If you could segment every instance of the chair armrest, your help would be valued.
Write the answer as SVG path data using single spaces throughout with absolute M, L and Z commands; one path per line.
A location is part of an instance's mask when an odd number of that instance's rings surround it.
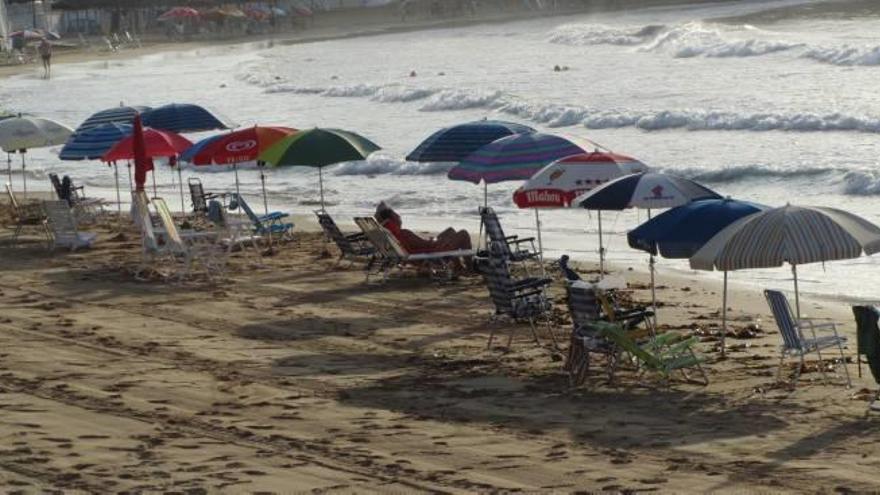
M 350 234 L 346 234 L 345 237 L 348 241 L 355 241 L 366 240 L 366 235 L 363 233 L 354 233 Z
M 266 215 L 258 216 L 259 221 L 263 222 L 264 221 L 269 221 L 282 219 L 288 217 L 290 213 L 278 212 L 273 212 Z
M 552 279 L 548 278 L 537 278 L 533 279 L 527 279 L 516 282 L 513 284 L 512 288 L 514 291 L 518 291 L 526 289 L 531 289 L 539 287 L 544 287 L 552 283 Z
M 533 242 L 535 239 L 534 237 L 530 237 L 528 238 L 518 239 L 518 238 L 511 240 L 508 241 L 509 244 L 520 244 L 529 242 Z

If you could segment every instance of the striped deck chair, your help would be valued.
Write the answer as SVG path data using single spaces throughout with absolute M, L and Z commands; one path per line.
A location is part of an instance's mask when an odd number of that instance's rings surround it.
M 476 265 L 483 275 L 491 298 L 495 306 L 495 313 L 491 320 L 506 318 L 516 322 L 528 322 L 535 342 L 540 345 L 536 323 L 543 319 L 546 323 L 554 346 L 559 347 L 553 328 L 553 324 L 550 314 L 552 303 L 545 290 L 553 280 L 548 278 L 532 278 L 514 279 L 509 271 L 508 260 L 496 257 L 477 258 Z M 494 338 L 495 329 L 493 325 L 486 347 L 490 348 Z M 511 346 L 515 329 L 511 327 L 507 347 Z
M 331 241 L 336 245 L 340 252 L 336 265 L 338 265 L 343 259 L 348 258 L 353 263 L 356 258 L 367 258 L 372 259 L 376 253 L 376 249 L 368 240 L 363 232 L 348 234 L 344 234 L 339 228 L 331 216 L 325 211 L 317 210 L 315 212 L 319 223 L 327 239 Z
M 781 378 L 784 361 L 787 356 L 798 356 L 800 360 L 793 382 L 793 387 L 796 387 L 804 365 L 805 355 L 814 352 L 818 355 L 819 367 L 823 375 L 823 379 L 827 384 L 827 375 L 820 350 L 837 347 L 839 351 L 843 368 L 847 379 L 847 386 L 851 388 L 851 382 L 842 346 L 848 341 L 845 337 L 839 335 L 833 322 L 820 323 L 807 319 L 796 319 L 793 315 L 789 302 L 782 292 L 774 290 L 765 290 L 764 294 L 783 339 L 777 381 Z M 831 331 L 831 335 L 818 336 L 817 330 Z M 810 332 L 810 338 L 804 335 L 805 326 Z
M 97 238 L 97 234 L 93 233 L 79 231 L 75 217 L 70 207 L 66 201 L 43 201 L 43 208 L 46 213 L 50 230 L 52 234 L 52 249 L 60 247 L 65 247 L 73 251 L 80 248 L 90 248 Z
M 459 250 L 424 253 L 409 253 L 389 231 L 383 227 L 372 217 L 361 217 L 354 220 L 378 251 L 382 252 L 384 260 L 383 267 L 383 281 L 387 280 L 388 272 L 395 266 L 428 266 L 435 278 L 451 279 L 454 274 L 452 263 L 458 262 L 463 258 L 475 256 L 475 250 Z
M 25 228 L 34 227 L 39 229 L 46 237 L 47 243 L 51 242 L 52 234 L 48 227 L 46 220 L 46 215 L 41 204 L 37 203 L 19 204 L 15 195 L 11 188 L 10 184 L 6 183 L 5 188 L 15 217 L 16 225 L 12 240 L 12 245 L 17 247 L 19 237 Z
M 520 262 L 539 258 L 540 254 L 536 248 L 535 243 L 535 239 L 532 237 L 520 239 L 518 236 L 506 236 L 497 215 L 491 207 L 481 207 L 480 210 L 481 221 L 486 231 L 487 238 L 487 247 L 492 256 L 501 256 L 512 262 Z
M 582 385 L 586 379 L 590 366 L 591 353 L 606 356 L 609 381 L 613 381 L 614 372 L 617 362 L 618 351 L 615 345 L 598 332 L 592 324 L 603 319 L 602 306 L 597 290 L 590 284 L 582 282 L 568 283 L 566 288 L 568 306 L 573 325 L 568 353 L 564 369 L 568 372 L 570 385 L 574 387 Z

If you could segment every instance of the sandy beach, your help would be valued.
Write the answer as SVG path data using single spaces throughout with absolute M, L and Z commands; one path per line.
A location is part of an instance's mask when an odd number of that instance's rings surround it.
M 610 384 L 599 363 L 582 387 L 572 388 L 563 366 L 571 327 L 561 274 L 548 264 L 559 350 L 543 328 L 540 347 L 532 341 L 528 325 L 489 321 L 494 309 L 482 277 L 473 274 L 442 283 L 409 270 L 395 271 L 386 284 L 366 282 L 362 263 L 336 263 L 337 249 L 325 241 L 308 205 L 293 204 L 294 239 L 276 242 L 272 255 L 238 251 L 230 257 L 226 273 L 171 281 L 150 273 L 137 275 L 142 242 L 130 219 L 109 214 L 82 229 L 99 235 L 93 249 L 48 252 L 37 231 L 28 231 L 21 245 L 11 245 L 15 222 L 4 196 L 0 197 L 0 492 L 9 493 L 473 493 L 477 492 L 582 493 L 859 493 L 876 491 L 880 482 L 877 416 L 866 413 L 877 387 L 866 364 L 857 376 L 853 314 L 843 296 L 801 299 L 804 314 L 833 323 L 849 338 L 848 363 L 828 363 L 829 384 L 823 382 L 815 355 L 808 357 L 797 390 L 776 380 L 781 339 L 760 289 L 731 284 L 726 358 L 719 353 L 721 284 L 694 273 L 664 273 L 658 287 L 660 330 L 694 336 L 710 382 L 706 387 L 676 374 L 667 388 L 658 378 L 625 365 Z M 290 43 L 440 26 L 429 22 L 402 28 L 379 18 L 360 30 L 320 24 L 301 35 L 274 41 Z M 76 50 L 59 54 L 58 61 L 72 63 L 196 48 L 216 43 L 158 43 L 110 54 Z M 650 303 L 645 263 L 613 265 L 612 274 L 627 281 L 624 293 L 634 306 Z M 0 67 L 0 78 L 38 69 L 34 66 Z M 598 274 L 597 262 L 577 265 L 584 278 Z M 336 218 L 343 230 L 356 231 L 350 218 Z M 782 374 L 790 377 L 798 364 L 789 359 Z M 486 346 L 491 329 L 504 337 Z M 853 388 L 845 387 L 844 365 L 852 376 Z M 505 347 L 507 332 L 515 332 L 512 346 Z
M 491 306 L 479 276 L 443 284 L 404 271 L 383 285 L 366 284 L 360 266 L 338 268 L 310 218 L 301 217 L 296 237 L 259 263 L 242 252 L 232 257 L 228 278 L 211 282 L 198 279 L 179 284 L 135 280 L 130 273 L 140 258 L 136 231 L 115 234 L 107 225 L 89 228 L 100 233 L 100 242 L 89 251 L 48 253 L 37 243 L 6 249 L 0 261 L 0 409 L 0 484 L 4 491 L 82 490 L 92 492 L 124 491 L 333 492 L 610 491 L 615 492 L 867 492 L 877 485 L 875 422 L 866 418 L 868 378 L 846 390 L 840 372 L 831 374 L 834 384 L 824 385 L 811 360 L 796 392 L 776 384 L 774 374 L 779 339 L 758 293 L 734 291 L 733 334 L 758 323 L 755 338 L 729 338 L 729 358 L 720 361 L 717 349 L 718 289 L 686 278 L 665 282 L 660 290 L 662 327 L 702 336 L 697 350 L 708 359 L 709 387 L 676 380 L 669 389 L 623 369 L 612 387 L 597 370 L 583 388 L 571 389 L 561 368 L 563 353 L 533 344 L 524 326 L 500 325 L 499 331 L 517 330 L 512 348 L 486 348 Z M 810 300 L 809 313 L 848 322 L 845 306 Z M 647 301 L 643 275 L 624 270 L 636 301 Z M 560 336 L 569 331 L 558 282 L 555 287 Z

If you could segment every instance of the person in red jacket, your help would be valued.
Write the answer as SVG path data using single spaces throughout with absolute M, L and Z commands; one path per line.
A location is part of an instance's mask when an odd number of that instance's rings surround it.
M 391 208 L 382 201 L 377 207 L 375 215 L 377 222 L 391 232 L 405 250 L 412 254 L 464 250 L 470 250 L 472 246 L 470 234 L 465 230 L 456 230 L 450 227 L 433 238 L 425 238 L 407 229 L 402 228 L 402 221 L 399 215 Z

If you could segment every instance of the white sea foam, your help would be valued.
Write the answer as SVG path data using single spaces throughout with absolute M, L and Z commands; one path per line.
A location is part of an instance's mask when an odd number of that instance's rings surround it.
M 447 163 L 419 163 L 404 161 L 379 153 L 371 155 L 366 161 L 347 162 L 331 169 L 334 175 L 345 176 L 405 175 L 436 175 L 445 174 L 452 166 Z
M 623 46 L 629 46 L 642 44 L 662 31 L 666 27 L 661 25 L 650 25 L 640 28 L 623 29 L 596 24 L 568 24 L 556 28 L 548 35 L 548 41 L 555 44 L 578 46 L 600 45 L 605 44 Z
M 845 173 L 843 180 L 843 192 L 848 195 L 859 196 L 867 196 L 880 195 L 880 175 L 877 171 L 871 170 L 856 170 Z
M 501 91 L 487 90 L 471 90 L 447 89 L 438 92 L 429 98 L 427 102 L 419 109 L 426 112 L 441 111 L 462 110 L 478 108 L 497 108 L 505 103 L 506 97 Z
M 753 37 L 742 39 L 733 38 L 730 33 L 725 32 L 719 27 L 698 22 L 691 22 L 668 30 L 661 33 L 649 43 L 639 50 L 647 52 L 659 52 L 668 53 L 677 58 L 688 58 L 701 56 L 722 58 L 727 57 L 747 57 L 760 56 L 800 47 L 804 44 L 777 40 L 770 40 Z
M 842 66 L 875 66 L 880 65 L 880 46 L 866 47 L 856 47 L 845 45 L 837 47 L 818 47 L 812 48 L 803 53 L 802 57 L 824 63 Z
M 717 169 L 691 168 L 679 168 L 665 169 L 664 171 L 677 175 L 699 181 L 710 183 L 729 183 L 747 180 L 786 179 L 811 179 L 819 176 L 842 172 L 841 169 L 828 167 L 785 168 L 764 164 L 748 164 L 744 165 L 730 166 Z

